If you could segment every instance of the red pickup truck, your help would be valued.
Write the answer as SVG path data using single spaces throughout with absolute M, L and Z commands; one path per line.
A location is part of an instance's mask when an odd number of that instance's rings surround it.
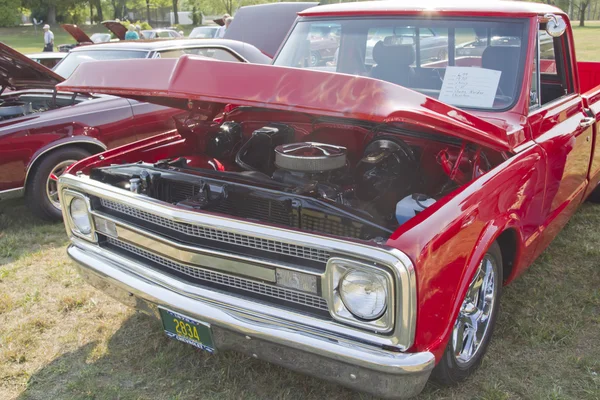
M 166 335 L 205 350 L 233 350 L 383 397 L 410 397 L 420 392 L 430 376 L 447 385 L 462 381 L 478 367 L 492 337 L 503 286 L 517 278 L 548 245 L 586 198 L 596 199 L 600 173 L 600 87 L 600 63 L 577 63 L 568 17 L 559 9 L 545 4 L 522 2 L 420 2 L 415 6 L 402 2 L 367 2 L 319 6 L 299 13 L 299 18 L 271 66 L 209 61 L 196 58 L 85 63 L 60 88 L 67 90 L 108 93 L 189 110 L 188 116 L 177 123 L 179 129 L 82 160 L 60 179 L 62 209 L 71 244 L 67 250 L 88 282 L 127 304 L 160 318 Z M 340 33 L 335 59 L 323 65 L 311 62 L 310 35 L 315 24 Z M 423 55 L 422 39 L 431 34 L 447 38 L 447 50 L 434 59 Z M 199 83 L 197 76 L 214 77 Z M 375 41 L 378 32 L 388 33 Z

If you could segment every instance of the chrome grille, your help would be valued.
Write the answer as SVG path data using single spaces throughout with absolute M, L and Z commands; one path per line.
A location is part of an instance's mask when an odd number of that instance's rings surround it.
M 130 206 L 101 198 L 100 200 L 102 207 L 115 211 L 170 229 L 192 236 L 251 248 L 294 257 L 325 263 L 330 257 L 329 252 L 325 250 L 255 237 L 234 233 L 219 229 L 205 227 L 186 223 L 178 222 L 140 210 Z
M 326 301 L 321 297 L 303 293 L 266 284 L 213 271 L 181 264 L 136 247 L 120 240 L 108 237 L 107 242 L 112 245 L 149 260 L 163 266 L 199 280 L 218 284 L 289 302 L 316 309 L 328 311 L 328 307 Z

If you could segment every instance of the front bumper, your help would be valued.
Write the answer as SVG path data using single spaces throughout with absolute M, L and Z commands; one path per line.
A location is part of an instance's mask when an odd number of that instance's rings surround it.
M 78 265 L 79 272 L 90 284 L 123 303 L 158 318 L 157 306 L 168 308 L 190 317 L 210 324 L 216 348 L 220 350 L 235 350 L 297 371 L 341 384 L 355 390 L 367 392 L 384 398 L 405 398 L 417 395 L 423 388 L 434 366 L 434 356 L 431 352 L 413 353 L 392 352 L 340 337 L 336 340 L 310 332 L 306 332 L 291 324 L 264 318 L 247 310 L 232 309 L 226 305 L 178 291 L 143 274 L 140 265 L 126 258 L 110 253 L 94 245 L 76 239 L 68 249 L 68 254 Z

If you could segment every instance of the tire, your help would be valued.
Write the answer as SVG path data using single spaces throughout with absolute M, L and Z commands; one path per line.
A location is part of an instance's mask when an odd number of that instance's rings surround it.
M 472 374 L 480 365 L 491 339 L 496 322 L 502 290 L 502 279 L 503 275 L 501 251 L 498 243 L 493 243 L 486 253 L 470 285 L 453 328 L 452 335 L 441 359 L 433 371 L 432 378 L 443 385 L 452 385 L 463 381 Z M 481 318 L 485 315 L 482 311 L 477 324 L 472 324 L 480 309 L 486 310 L 485 306 L 481 306 L 489 296 L 480 297 L 487 287 L 487 294 L 493 293 L 493 300 L 488 306 L 489 313 L 485 324 Z M 470 333 L 466 332 L 465 327 L 478 326 L 482 324 L 480 329 L 474 329 L 477 333 L 482 330 L 478 345 L 476 344 L 472 347 L 468 346 Z M 493 279 L 492 290 L 488 278 L 488 268 L 492 268 L 490 274 Z M 483 276 L 479 290 L 475 289 L 479 276 Z M 464 339 L 460 340 L 461 325 Z M 477 311 L 473 312 L 472 306 L 476 306 Z M 476 292 L 476 301 L 468 301 L 473 299 Z
M 313 52 L 315 51 L 311 52 L 309 61 L 310 67 L 315 67 L 319 65 L 321 61 L 321 58 L 318 52 Z
M 61 221 L 62 215 L 59 204 L 51 200 L 52 187 L 56 188 L 56 181 L 51 176 L 52 172 L 57 177 L 64 172 L 65 168 L 73 163 L 91 155 L 92 154 L 82 148 L 72 147 L 66 147 L 55 150 L 44 156 L 42 160 L 31 174 L 27 183 L 26 196 L 26 203 L 33 214 L 42 219 L 50 221 Z M 54 200 L 58 200 L 57 192 Z

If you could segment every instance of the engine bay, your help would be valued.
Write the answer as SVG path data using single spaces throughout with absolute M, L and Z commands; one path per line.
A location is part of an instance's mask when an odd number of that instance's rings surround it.
M 8 120 L 46 111 L 71 105 L 82 101 L 73 96 L 69 96 L 50 94 L 22 94 L 12 93 L 0 99 L 0 121 Z
M 325 119 L 304 121 L 304 115 L 285 119 L 286 113 L 281 113 L 271 120 L 258 120 L 255 111 L 239 111 L 218 123 L 188 119 L 178 122 L 179 133 L 186 141 L 184 154 L 160 160 L 143 159 L 138 162 L 92 168 L 89 178 L 184 208 L 216 213 L 313 232 L 363 240 L 384 241 L 402 224 L 457 188 L 486 172 L 503 159 L 503 155 L 456 139 L 398 128 L 372 126 L 368 123 Z

